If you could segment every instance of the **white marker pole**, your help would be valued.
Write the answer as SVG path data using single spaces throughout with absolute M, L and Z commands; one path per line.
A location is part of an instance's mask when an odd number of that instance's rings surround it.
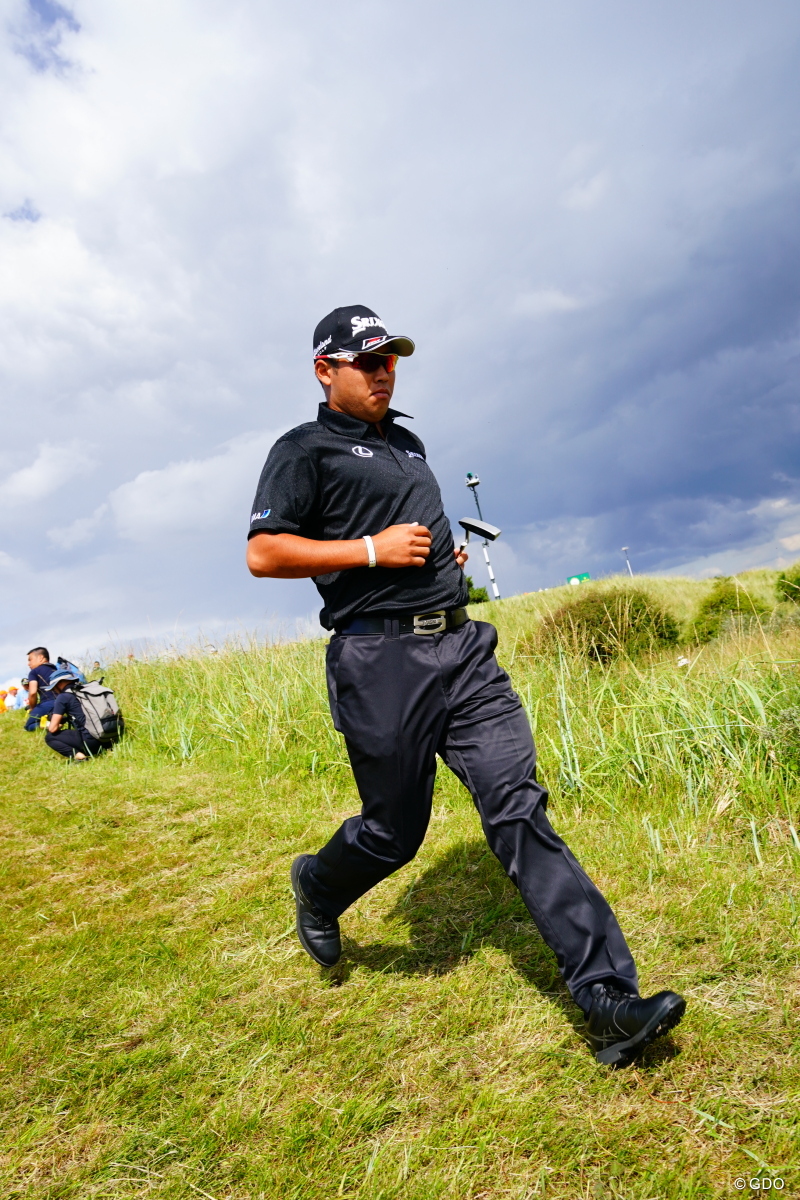
M 485 559 L 493 593 L 495 599 L 501 599 L 500 595 L 490 561 L 488 550 L 488 541 L 484 540 L 482 544 Z M 474 497 L 480 520 L 483 520 L 477 492 L 477 488 L 480 482 L 479 477 L 468 472 L 467 477 L 467 487 L 471 489 Z
M 483 544 L 483 550 L 488 572 L 490 579 L 493 592 L 495 599 L 500 599 L 500 595 L 490 561 L 488 550 L 488 542 L 484 540 Z

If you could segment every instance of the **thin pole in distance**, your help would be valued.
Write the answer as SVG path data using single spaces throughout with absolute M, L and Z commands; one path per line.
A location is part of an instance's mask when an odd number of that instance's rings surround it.
M 493 570 L 491 564 L 488 549 L 488 542 L 485 538 L 482 543 L 484 556 L 490 581 L 494 599 L 501 599 Z M 483 521 L 482 513 L 478 496 L 478 487 L 480 483 L 479 477 L 475 474 L 468 472 L 466 476 L 466 486 L 472 490 L 480 520 Z
M 630 548 L 626 546 L 621 548 L 622 553 L 624 554 L 627 566 L 628 571 L 630 576 L 633 577 L 633 573 L 630 561 L 628 555 L 629 549 Z

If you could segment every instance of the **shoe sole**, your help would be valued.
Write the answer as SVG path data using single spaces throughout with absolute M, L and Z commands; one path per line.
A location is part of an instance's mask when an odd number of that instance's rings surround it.
M 646 1046 L 675 1027 L 683 1018 L 686 1008 L 686 1001 L 682 998 L 665 1001 L 663 1008 L 633 1037 L 625 1041 L 618 1042 L 596 1053 L 596 1060 L 604 1065 L 620 1067 L 627 1065 L 644 1050 Z
M 310 855 L 300 855 L 293 861 L 290 873 L 291 885 L 296 905 L 296 932 L 301 945 L 306 952 L 318 965 L 328 968 L 336 964 L 325 962 L 320 959 L 306 940 L 300 923 L 300 893 L 299 875 L 303 865 Z

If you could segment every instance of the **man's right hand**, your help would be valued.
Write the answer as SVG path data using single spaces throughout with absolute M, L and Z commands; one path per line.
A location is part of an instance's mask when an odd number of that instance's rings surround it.
M 431 533 L 425 526 L 418 524 L 402 524 L 389 527 L 373 537 L 378 566 L 396 568 L 412 566 L 424 566 L 431 549 Z

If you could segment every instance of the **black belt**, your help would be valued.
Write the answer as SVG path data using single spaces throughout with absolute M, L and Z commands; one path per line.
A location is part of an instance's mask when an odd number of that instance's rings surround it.
M 464 624 L 469 618 L 466 609 L 462 607 L 448 610 L 439 610 L 407 616 L 387 615 L 376 615 L 356 617 L 345 626 L 337 628 L 336 633 L 350 635 L 379 635 L 394 636 L 398 634 L 411 633 L 422 635 L 429 635 L 453 630 Z

